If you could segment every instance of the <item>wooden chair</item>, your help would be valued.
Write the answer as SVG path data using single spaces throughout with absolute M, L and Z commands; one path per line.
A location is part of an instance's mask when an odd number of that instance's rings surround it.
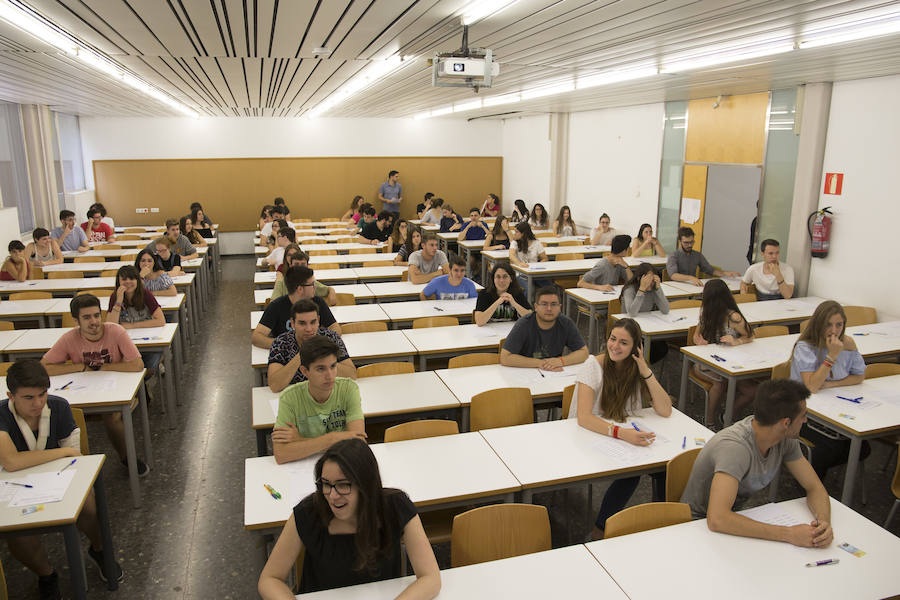
M 583 244 L 581 241 L 577 240 L 567 240 L 559 242 L 558 246 L 562 247 L 565 246 L 579 246 Z
M 449 316 L 432 316 L 430 317 L 421 317 L 413 320 L 412 325 L 413 329 L 436 327 L 457 326 L 459 325 L 459 321 L 457 317 Z
M 495 353 L 470 353 L 450 358 L 448 362 L 448 369 L 458 368 L 495 364 L 499 364 L 499 354 Z
M 757 301 L 755 294 L 745 293 L 733 294 L 735 302 L 738 304 L 742 303 L 755 302 Z
M 895 500 L 888 515 L 883 527 L 887 529 L 897 510 L 898 506 L 900 503 L 900 445 L 897 445 L 898 453 L 897 464 L 891 486 L 891 490 L 895 498 Z
M 666 502 L 679 502 L 688 480 L 695 461 L 702 448 L 694 448 L 680 453 L 668 461 L 666 469 Z
M 779 325 L 769 325 L 767 326 L 760 326 L 753 330 L 753 334 L 755 338 L 761 338 L 782 336 L 790 334 L 787 326 Z
M 368 365 L 362 366 L 357 369 L 357 379 L 376 376 L 391 375 L 406 374 L 415 372 L 415 367 L 413 363 L 407 362 L 401 362 L 381 362 Z
M 320 264 L 309 265 L 315 270 L 338 269 L 341 267 L 338 263 L 324 263 Z
M 135 252 L 133 253 L 127 253 L 120 256 L 120 260 L 123 261 L 133 261 L 137 259 L 138 253 L 139 252 Z
M 563 254 L 559 254 L 555 256 L 555 259 L 560 261 L 565 260 L 584 260 L 584 254 L 580 253 L 565 253 Z
M 304 240 L 301 245 L 322 245 L 327 244 L 327 240 L 321 239 L 310 239 L 308 240 Z M 330 252 L 336 253 L 336 249 Z
M 355 248 L 349 250 L 349 254 L 353 255 L 356 254 L 369 254 L 373 253 L 373 249 L 367 248 Z
M 331 217 L 333 218 L 322 218 L 320 221 L 324 223 L 331 223 L 340 222 L 340 219 Z M 327 228 L 331 225 L 326 225 Z
M 133 227 L 129 228 L 125 228 L 122 233 L 129 234 L 135 234 L 133 233 L 141 234 L 146 232 L 145 228 L 139 227 Z M 139 235 L 137 239 L 141 239 Z
M 316 249 L 314 250 L 308 250 L 307 253 L 309 257 L 318 256 L 332 256 L 337 255 L 337 250 L 320 250 Z
M 389 260 L 381 260 L 377 261 L 367 261 L 363 262 L 363 268 L 374 267 L 381 267 L 394 266 L 393 261 Z
M 799 332 L 802 334 L 809 323 L 811 319 L 807 319 L 802 321 L 801 321 L 799 325 Z
M 423 419 L 400 424 L 391 427 L 385 430 L 384 435 L 384 443 L 433 437 L 458 434 L 459 430 L 457 422 L 452 420 L 440 419 Z
M 295 223 L 311 223 L 313 219 L 309 218 L 299 218 L 292 221 Z
M 120 245 L 114 244 L 104 244 L 101 248 L 101 249 L 106 250 L 118 249 L 122 249 L 124 248 Z
M 401 276 L 400 281 L 403 282 L 408 282 L 409 280 L 409 272 L 408 270 L 401 272 Z
M 29 291 L 27 292 L 22 292 L 12 293 L 8 296 L 10 301 L 21 300 L 46 299 L 52 298 L 52 294 L 50 292 L 38 291 Z
M 76 320 L 71 314 L 67 312 L 62 314 L 62 318 L 61 323 L 62 327 L 74 327 L 78 325 Z M 101 322 L 105 323 L 107 320 L 107 310 L 101 310 Z
M 789 379 L 791 370 L 791 360 L 789 360 L 779 364 L 775 366 L 772 370 L 771 379 Z
M 11 331 L 15 329 L 14 323 L 10 321 L 0 321 L 0 331 Z
M 110 270 L 105 270 L 101 272 L 101 277 L 113 277 L 117 276 L 118 270 L 116 269 L 108 269 Z
M 545 232 L 535 232 L 535 237 L 538 238 L 558 237 L 556 234 L 551 231 L 547 231 Z
M 74 263 L 90 263 L 105 262 L 105 258 L 101 256 L 76 256 L 73 260 Z
M 15 363 L 13 362 L 0 362 L 0 376 L 6 376 L 8 369 Z
M 336 306 L 348 306 L 356 304 L 355 297 L 352 293 L 336 293 Z
M 103 289 L 97 289 L 83 290 L 79 291 L 76 295 L 91 294 L 99 298 L 107 298 L 111 296 L 113 292 L 113 290 L 109 288 Z
M 483 392 L 475 395 L 471 398 L 470 413 L 470 431 L 534 423 L 533 402 L 530 389 L 526 388 L 501 388 Z
M 697 370 L 696 366 L 692 365 L 688 373 L 688 381 L 693 384 L 699 387 L 703 393 L 704 397 L 704 415 L 705 415 L 709 400 L 709 393 L 713 385 L 713 381 L 705 377 Z M 687 344 L 692 345 L 697 326 L 692 326 L 688 329 L 687 338 Z M 706 423 L 706 427 L 710 427 L 713 423 Z
M 353 238 L 351 237 L 347 237 L 343 238 L 338 238 L 337 243 L 353 243 Z
M 847 318 L 846 327 L 877 323 L 877 312 L 875 308 L 863 306 L 844 306 L 843 309 Z
M 605 332 L 609 332 L 613 326 L 615 322 L 613 315 L 622 313 L 621 299 L 615 298 L 610 300 L 608 304 L 607 320 Z M 603 340 L 603 336 L 601 336 L 601 341 Z
M 42 267 L 32 267 L 29 274 L 27 278 L 29 280 L 40 280 L 44 279 L 44 275 Z
M 865 380 L 888 376 L 896 375 L 900 374 L 900 364 L 890 363 L 874 363 L 866 366 L 864 376 Z
M 547 509 L 541 505 L 507 503 L 480 507 L 461 514 L 454 519 L 451 536 L 451 567 L 456 567 L 502 559 L 551 549 L 551 529 Z
M 564 388 L 562 399 L 561 420 L 567 419 L 569 415 L 571 405 L 576 388 L 576 384 L 572 384 Z
M 670 309 L 678 309 L 699 307 L 702 305 L 702 301 L 698 299 L 683 299 L 681 300 L 674 300 L 669 303 Z
M 75 424 L 80 430 L 80 451 L 82 455 L 89 455 L 90 453 L 86 424 L 83 411 L 82 409 L 71 407 L 71 410 Z
M 342 335 L 357 333 L 384 331 L 388 330 L 387 324 L 383 322 L 369 322 L 364 321 L 360 322 L 341 324 Z
M 121 241 L 134 240 L 140 240 L 141 236 L 140 235 L 132 234 L 122 234 L 116 236 L 116 239 Z M 149 239 L 148 242 L 149 244 Z
M 627 508 L 608 518 L 604 534 L 604 539 L 616 537 L 691 521 L 690 506 L 679 502 L 652 502 Z
M 47 279 L 61 279 L 80 278 L 84 278 L 84 273 L 80 271 L 55 271 L 47 273 Z

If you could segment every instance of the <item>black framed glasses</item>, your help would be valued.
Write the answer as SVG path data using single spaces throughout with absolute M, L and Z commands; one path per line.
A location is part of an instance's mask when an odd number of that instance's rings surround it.
M 336 490 L 339 495 L 346 496 L 351 492 L 352 487 L 352 483 L 348 481 L 341 481 L 333 483 L 321 478 L 316 481 L 317 488 L 323 495 L 327 496 L 331 494 L 332 489 Z

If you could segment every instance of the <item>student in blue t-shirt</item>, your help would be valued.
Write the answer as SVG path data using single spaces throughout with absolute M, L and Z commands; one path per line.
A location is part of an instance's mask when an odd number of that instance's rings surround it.
M 439 276 L 431 280 L 419 294 L 421 300 L 435 299 L 444 300 L 456 300 L 477 297 L 477 291 L 473 281 L 465 277 L 465 260 L 455 255 L 450 261 L 450 274 Z
M 458 235 L 458 240 L 484 240 L 490 231 L 488 227 L 481 219 L 480 209 L 476 208 L 471 208 L 469 213 L 470 219 Z

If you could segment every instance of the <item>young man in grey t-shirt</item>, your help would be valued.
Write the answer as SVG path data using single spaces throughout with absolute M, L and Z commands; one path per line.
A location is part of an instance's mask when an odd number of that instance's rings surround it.
M 438 248 L 437 237 L 432 233 L 427 233 L 423 235 L 422 249 L 411 253 L 408 260 L 409 266 L 409 283 L 418 284 L 428 283 L 437 276 L 449 274 L 449 264 L 446 254 Z
M 622 234 L 614 237 L 611 243 L 611 252 L 597 262 L 592 269 L 580 278 L 577 283 L 578 287 L 603 291 L 613 291 L 613 286 L 620 283 L 629 281 L 633 275 L 624 259 L 630 248 L 631 236 Z
M 834 539 L 830 523 L 830 500 L 827 492 L 810 464 L 801 453 L 798 440 L 800 429 L 806 421 L 806 400 L 811 393 L 803 384 L 790 380 L 773 380 L 762 383 L 758 388 L 754 402 L 754 414 L 717 433 L 698 455 L 680 501 L 690 505 L 693 518 L 706 518 L 709 530 L 733 535 L 788 542 L 797 546 L 823 548 L 828 547 Z M 767 486 L 775 477 L 782 463 L 807 492 L 807 504 L 814 518 L 809 525 L 781 526 L 759 522 L 734 512 L 736 507 Z

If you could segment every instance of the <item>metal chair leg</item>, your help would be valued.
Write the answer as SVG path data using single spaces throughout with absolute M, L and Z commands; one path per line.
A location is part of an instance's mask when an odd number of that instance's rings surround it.
M 886 529 L 888 529 L 889 525 L 895 514 L 897 510 L 898 506 L 900 506 L 900 499 L 896 499 L 892 506 L 892 507 L 883 526 Z

